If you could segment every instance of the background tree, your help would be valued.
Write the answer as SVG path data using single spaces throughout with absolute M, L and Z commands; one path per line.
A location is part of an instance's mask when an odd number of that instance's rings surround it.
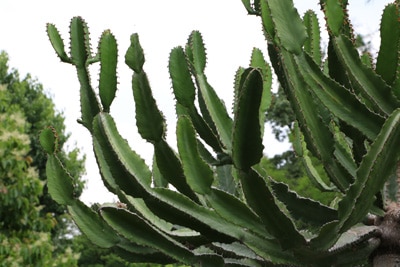
M 64 206 L 58 204 L 50 198 L 47 192 L 45 165 L 47 156 L 39 145 L 39 132 L 47 126 L 52 125 L 59 131 L 61 160 L 69 167 L 74 175 L 75 194 L 79 197 L 85 184 L 81 178 L 84 172 L 84 160 L 81 156 L 78 148 L 67 151 L 62 148 L 69 136 L 65 131 L 64 118 L 62 114 L 57 112 L 51 99 L 44 93 L 43 86 L 28 75 L 24 79 L 20 78 L 17 70 L 9 70 L 8 63 L 8 55 L 4 52 L 0 52 L 0 77 L 1 95 L 0 110 L 2 127 L 1 128 L 2 136 L 1 143 L 3 156 L 1 156 L 2 170 L 0 174 L 2 190 L 0 206 L 1 214 L 1 231 L 7 238 L 3 240 L 3 248 L 7 247 L 4 242 L 10 242 L 15 241 L 14 246 L 8 244 L 10 248 L 15 248 L 16 244 L 25 244 L 24 250 L 24 264 L 28 259 L 35 263 L 40 259 L 48 263 L 41 266 L 51 266 L 52 253 L 64 255 L 67 247 L 71 246 L 70 229 L 72 222 Z M 2 257 L 6 257 L 11 263 L 14 258 L 8 252 L 2 251 Z M 35 245 L 35 248 L 29 248 L 29 244 Z

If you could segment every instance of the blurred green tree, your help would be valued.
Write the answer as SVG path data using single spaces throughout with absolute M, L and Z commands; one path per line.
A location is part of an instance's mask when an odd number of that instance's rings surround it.
M 62 114 L 57 112 L 51 98 L 44 93 L 43 86 L 28 75 L 22 80 L 17 70 L 9 70 L 8 63 L 8 55 L 1 51 L 0 56 L 0 161 L 0 241 L 0 262 L 5 261 L 23 266 L 51 266 L 56 263 L 59 267 L 63 265 L 55 259 L 61 257 L 68 266 L 73 266 L 77 256 L 72 253 L 68 247 L 72 244 L 71 237 L 71 231 L 74 227 L 65 207 L 58 204 L 49 197 L 45 183 L 46 175 L 45 169 L 46 155 L 39 145 L 39 131 L 49 125 L 54 126 L 60 133 L 60 139 L 59 146 L 62 156 L 61 160 L 70 167 L 75 176 L 76 195 L 80 195 L 84 186 L 84 182 L 81 178 L 85 171 L 84 165 L 85 157 L 82 157 L 78 148 L 67 151 L 62 148 L 69 137 L 65 132 L 64 118 Z

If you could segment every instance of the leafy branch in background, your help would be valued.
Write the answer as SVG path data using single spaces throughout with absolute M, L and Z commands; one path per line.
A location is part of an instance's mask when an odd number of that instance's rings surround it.
M 394 173 L 400 157 L 400 119 L 398 79 L 399 6 L 397 1 L 387 6 L 382 17 L 381 44 L 376 65 L 358 52 L 346 8 L 347 1 L 331 0 L 321 1 L 329 35 L 327 58 L 323 58 L 320 47 L 320 30 L 315 12 L 309 11 L 301 18 L 291 0 L 275 0 L 259 1 L 241 0 L 248 12 L 260 17 L 268 44 L 269 58 L 296 117 L 293 136 L 295 153 L 302 157 L 307 174 L 318 190 L 335 193 L 336 197 L 328 206 L 313 199 L 301 197 L 268 173 L 268 160 L 263 154 L 264 115 L 271 102 L 271 69 L 258 49 L 253 49 L 249 68 L 239 68 L 235 76 L 234 97 L 234 117 L 230 117 L 222 101 L 216 94 L 205 75 L 206 53 L 201 33 L 192 31 L 185 46 L 172 49 L 169 64 L 177 116 L 177 151 L 166 142 L 165 120 L 154 99 L 144 67 L 145 57 L 137 34 L 131 35 L 131 44 L 125 55 L 125 63 L 133 70 L 132 87 L 136 111 L 136 125 L 141 136 L 155 147 L 153 165 L 149 167 L 120 134 L 109 110 L 116 93 L 117 42 L 109 30 L 102 33 L 97 51 L 93 53 L 89 44 L 89 29 L 81 17 L 73 18 L 70 25 L 70 52 L 68 56 L 59 32 L 53 24 L 46 25 L 49 38 L 60 60 L 76 67 L 80 84 L 82 123 L 92 135 L 94 151 L 103 181 L 107 188 L 119 197 L 120 203 L 104 204 L 95 209 L 88 208 L 76 197 L 70 175 L 57 157 L 57 135 L 50 129 L 45 129 L 41 136 L 42 145 L 48 154 L 47 168 L 49 192 L 58 203 L 65 205 L 81 230 L 93 243 L 104 248 L 112 248 L 130 262 L 151 262 L 165 264 L 178 262 L 193 266 L 349 266 L 362 265 L 387 266 L 388 259 L 396 259 L 396 240 L 389 233 L 396 235 L 397 196 L 393 186 L 385 190 L 385 184 L 398 185 Z M 89 80 L 89 64 L 100 62 L 99 91 L 95 92 Z M 367 219 L 374 215 L 376 219 L 374 224 Z
M 67 228 L 73 223 L 66 213 L 66 209 L 54 202 L 46 193 L 44 180 L 46 179 L 44 167 L 46 163 L 46 156 L 39 144 L 39 132 L 46 124 L 52 124 L 59 129 L 63 144 L 68 136 L 64 134 L 64 120 L 62 116 L 55 112 L 53 101 L 44 94 L 41 84 L 31 79 L 29 75 L 25 79 L 20 79 L 17 70 L 10 71 L 8 67 L 8 55 L 1 51 L 0 56 L 0 194 L 0 258 L 1 266 L 49 266 L 53 265 L 62 266 L 75 266 L 79 255 L 71 250 L 71 240 L 66 236 L 70 233 Z M 83 185 L 79 174 L 83 167 L 83 162 L 76 157 L 79 153 L 77 148 L 68 153 L 60 150 L 60 156 L 76 176 L 74 183 L 77 192 L 79 193 Z

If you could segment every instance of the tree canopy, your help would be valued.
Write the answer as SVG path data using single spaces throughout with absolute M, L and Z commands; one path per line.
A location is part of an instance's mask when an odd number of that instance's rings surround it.
M 1 51 L 0 56 L 0 196 L 0 261 L 7 266 L 14 264 L 21 266 L 73 266 L 76 262 L 78 255 L 68 248 L 71 244 L 69 233 L 72 224 L 65 206 L 59 205 L 50 198 L 47 191 L 45 166 L 47 157 L 39 144 L 39 132 L 50 124 L 59 131 L 61 160 L 70 167 L 76 178 L 74 182 L 77 196 L 81 194 L 84 184 L 82 177 L 85 170 L 84 165 L 84 158 L 77 147 L 67 152 L 63 147 L 70 135 L 65 132 L 64 116 L 56 110 L 51 98 L 44 91 L 43 86 L 29 75 L 22 79 L 17 70 L 8 68 L 8 55 Z

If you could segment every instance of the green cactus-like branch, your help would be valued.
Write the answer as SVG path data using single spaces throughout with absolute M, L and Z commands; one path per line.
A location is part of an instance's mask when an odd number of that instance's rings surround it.
M 398 28 L 398 3 L 387 5 L 382 18 L 381 33 L 382 40 L 376 67 L 358 53 L 347 11 L 347 1 L 335 0 L 320 1 L 327 23 L 329 38 L 327 58 L 322 57 L 320 28 L 315 13 L 309 11 L 301 18 L 291 0 L 276 0 L 254 1 L 242 0 L 247 12 L 260 17 L 268 44 L 268 51 L 272 65 L 295 113 L 294 149 L 303 160 L 307 173 L 321 191 L 335 191 L 339 199 L 330 206 L 299 196 L 286 185 L 275 181 L 265 169 L 267 159 L 263 156 L 264 116 L 271 102 L 272 70 L 259 49 L 253 49 L 248 69 L 240 66 L 235 76 L 234 88 L 233 119 L 208 81 L 205 72 L 207 60 L 205 45 L 198 30 L 191 33 L 185 46 L 172 49 L 168 65 L 177 115 L 177 151 L 167 143 L 165 119 L 154 98 L 144 66 L 145 56 L 137 34 L 131 35 L 131 44 L 125 55 L 125 63 L 133 70 L 132 87 L 136 110 L 136 122 L 140 135 L 154 146 L 153 164 L 150 168 L 120 134 L 113 118 L 109 112 L 117 90 L 117 42 L 109 30 L 101 35 L 96 55 L 92 54 L 88 27 L 82 18 L 73 18 L 70 27 L 70 50 L 68 56 L 60 34 L 54 25 L 47 24 L 47 33 L 54 49 L 60 60 L 75 65 L 80 83 L 82 122 L 92 135 L 95 155 L 103 181 L 107 188 L 118 196 L 120 203 L 105 204 L 95 209 L 88 208 L 74 196 L 72 180 L 57 156 L 57 136 L 53 128 L 44 129 L 39 139 L 49 156 L 47 166 L 49 192 L 58 203 L 66 205 L 79 228 L 97 245 L 117 251 L 121 256 L 136 262 L 146 261 L 165 264 L 177 262 L 194 266 L 321 266 L 362 265 L 379 245 L 380 227 L 368 226 L 362 231 L 355 227 L 370 212 L 380 214 L 382 207 L 375 204 L 386 181 L 395 182 L 392 174 L 400 159 L 399 142 L 400 129 L 398 57 L 398 35 L 392 40 L 389 28 Z M 88 65 L 100 63 L 98 97 L 92 87 Z M 315 166 L 315 161 L 322 165 L 323 169 Z
M 117 56 L 118 58 L 117 43 L 115 38 L 109 31 L 105 31 L 102 35 L 99 43 L 100 65 L 99 94 L 103 108 L 104 112 L 109 112 L 111 104 L 115 97 L 115 93 L 117 89 Z

